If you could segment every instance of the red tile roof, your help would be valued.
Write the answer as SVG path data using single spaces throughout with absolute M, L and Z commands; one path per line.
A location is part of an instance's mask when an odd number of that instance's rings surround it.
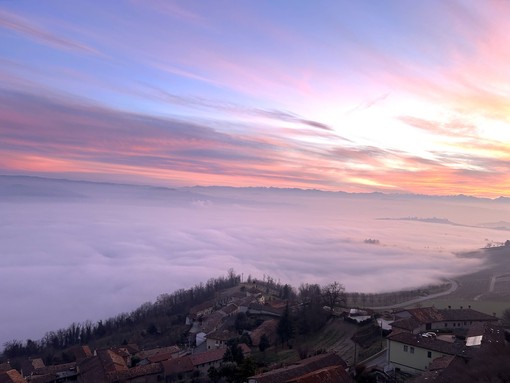
M 256 375 L 249 378 L 249 381 L 254 381 L 258 383 L 280 383 L 301 377 L 312 372 L 320 370 L 329 367 L 338 366 L 345 369 L 347 366 L 344 360 L 336 354 L 332 353 L 325 354 L 321 354 L 310 358 L 304 359 L 298 363 L 293 365 Z
M 345 370 L 342 366 L 331 366 L 301 376 L 287 381 L 284 383 L 353 383 L 353 380 Z
M 11 370 L 0 372 L 0 383 L 27 383 L 27 382 L 16 369 L 12 369 Z
M 163 368 L 160 363 L 154 363 L 150 364 L 144 365 L 134 367 L 127 370 L 114 372 L 108 374 L 109 380 L 113 383 L 136 378 L 149 375 L 153 375 L 162 374 Z
M 226 349 L 214 349 L 216 350 L 211 350 L 196 354 L 190 355 L 190 356 L 193 366 L 198 366 L 206 363 L 210 363 L 219 361 L 223 360 L 223 359 Z
M 189 372 L 193 370 L 193 364 L 190 356 L 181 357 L 164 361 L 161 363 L 163 367 L 165 375 L 177 375 L 177 374 Z
M 36 369 L 33 373 L 36 375 L 56 374 L 58 372 L 66 371 L 77 368 L 76 367 L 76 362 L 73 362 L 69 363 L 56 365 L 44 366 L 46 367 Z

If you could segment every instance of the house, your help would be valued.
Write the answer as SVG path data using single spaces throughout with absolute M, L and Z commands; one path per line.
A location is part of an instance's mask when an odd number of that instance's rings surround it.
M 238 337 L 237 333 L 226 330 L 218 330 L 206 335 L 206 346 L 207 350 L 222 348 L 226 348 L 228 340 L 234 339 Z
M 177 357 L 182 350 L 176 345 L 172 345 L 174 346 L 161 347 L 147 350 L 143 350 L 136 353 L 135 356 L 141 360 L 139 364 L 147 364 L 161 362 L 161 361 Z
M 180 376 L 183 377 L 192 373 L 194 368 L 192 361 L 190 356 L 184 356 L 164 361 L 161 363 L 163 368 L 163 373 L 166 381 L 173 381 L 173 379 Z
M 207 334 L 217 330 L 220 326 L 222 323 L 225 316 L 224 312 L 219 311 L 215 311 L 206 317 L 203 321 L 201 326 L 201 330 Z
M 221 348 L 217 349 L 213 349 L 200 353 L 189 355 L 194 368 L 198 370 L 202 373 L 206 374 L 210 367 L 214 367 L 219 368 L 223 360 L 226 350 L 225 348 Z M 245 343 L 239 345 L 245 357 L 251 354 L 251 350 Z
M 456 355 L 443 356 L 432 361 L 426 372 L 411 381 L 415 383 L 435 382 L 440 383 L 480 381 L 485 381 L 489 376 L 496 381 L 510 381 L 510 367 L 508 363 L 510 359 L 510 350 L 505 342 L 504 328 L 490 324 L 485 324 L 475 327 L 471 327 L 465 342 L 467 351 L 466 356 L 461 357 Z
M 392 329 L 396 328 L 416 334 L 426 331 L 452 329 L 467 329 L 474 324 L 479 323 L 494 323 L 498 321 L 498 318 L 469 308 L 453 309 L 437 309 L 434 307 L 426 307 L 424 308 L 416 308 L 404 310 L 396 313 L 396 320 L 391 323 Z
M 308 379 L 312 373 L 320 374 L 320 371 L 326 369 L 333 367 L 339 367 L 345 371 L 347 368 L 345 361 L 335 353 L 327 353 L 314 356 L 310 358 L 304 359 L 297 363 L 289 366 L 252 376 L 248 378 L 248 383 L 282 383 L 293 382 L 297 379 L 306 377 L 308 374 Z
M 69 351 L 73 356 L 75 361 L 79 362 L 80 361 L 89 357 L 92 357 L 93 355 L 88 345 L 85 345 L 81 346 L 76 346 L 72 347 Z
M 211 313 L 212 313 L 216 303 L 215 300 L 211 300 L 207 301 L 192 307 L 189 312 L 186 319 L 186 325 L 190 325 L 195 321 Z
M 230 317 L 234 316 L 239 312 L 239 308 L 236 304 L 232 303 L 231 303 L 218 310 L 223 313 L 224 313 L 226 317 Z
M 10 370 L 0 372 L 0 383 L 27 383 L 27 382 L 18 371 L 14 369 L 10 369 Z
M 450 337 L 450 339 L 437 337 L 435 334 L 429 333 L 416 334 L 405 331 L 398 331 L 391 334 L 387 337 L 388 361 L 396 371 L 401 371 L 407 373 L 416 375 L 426 371 L 433 360 L 440 357 L 452 355 L 467 356 L 469 352 L 464 342 Z
M 433 362 L 440 357 L 443 362 L 450 360 L 447 356 L 456 356 L 468 360 L 490 353 L 502 354 L 506 350 L 506 345 L 504 329 L 491 323 L 476 323 L 468 330 L 467 337 L 459 338 L 452 334 L 447 334 L 428 332 L 417 334 L 400 330 L 395 331 L 387 337 L 388 347 L 388 361 L 395 369 L 411 374 L 419 374 L 434 367 Z
M 76 365 L 76 362 L 62 364 L 46 366 L 41 368 L 36 369 L 27 380 L 32 383 L 51 383 L 62 382 L 70 380 L 76 380 L 78 373 Z
M 77 363 L 78 374 L 78 382 L 85 383 L 93 382 L 96 383 L 109 383 L 107 375 L 116 372 L 128 370 L 128 366 L 122 356 L 110 349 L 103 349 L 95 351 L 97 355 L 83 360 Z
M 27 358 L 29 359 L 24 359 L 20 361 L 20 369 L 21 375 L 25 377 L 29 376 L 33 373 L 35 369 L 44 367 L 45 365 L 42 359 L 40 358 Z
M 248 307 L 247 313 L 251 315 L 260 315 L 277 317 L 281 317 L 283 313 L 283 310 L 279 308 L 275 308 L 269 305 L 262 305 L 258 303 L 250 303 Z

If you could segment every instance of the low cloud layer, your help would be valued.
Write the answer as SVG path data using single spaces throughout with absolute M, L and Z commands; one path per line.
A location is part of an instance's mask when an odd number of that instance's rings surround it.
M 302 282 L 328 283 L 335 280 L 344 284 L 348 290 L 369 292 L 398 289 L 436 282 L 440 279 L 482 267 L 479 260 L 456 258 L 452 252 L 483 247 L 487 240 L 501 241 L 506 239 L 504 231 L 412 221 L 381 221 L 380 217 L 435 216 L 447 218 L 454 222 L 471 225 L 481 222 L 497 222 L 509 216 L 509 205 L 489 201 L 423 200 L 419 203 L 413 199 L 285 190 L 205 188 L 171 189 L 71 182 L 19 177 L 0 177 L 0 201 L 2 216 L 0 223 L 0 300 L 4 303 L 0 315 L 0 345 L 11 339 L 40 338 L 45 332 L 89 319 L 96 320 L 131 310 L 162 293 L 174 291 L 225 273 L 231 267 L 241 274 L 261 277 L 265 274 L 297 286 Z M 369 238 L 380 240 L 378 244 L 364 243 Z

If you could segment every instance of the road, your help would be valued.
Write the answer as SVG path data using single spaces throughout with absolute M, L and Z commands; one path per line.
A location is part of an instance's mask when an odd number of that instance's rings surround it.
M 385 310 L 389 309 L 405 307 L 411 305 L 424 301 L 442 296 L 448 295 L 452 293 L 458 289 L 459 285 L 455 280 L 449 280 L 450 284 L 451 284 L 448 290 L 442 292 L 421 297 L 416 298 L 406 301 L 398 303 L 392 305 L 375 307 L 367 307 L 376 310 Z

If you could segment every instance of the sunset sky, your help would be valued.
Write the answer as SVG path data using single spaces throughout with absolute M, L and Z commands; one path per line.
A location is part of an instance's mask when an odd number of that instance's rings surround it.
M 0 175 L 36 175 L 59 178 L 172 186 L 212 185 L 293 187 L 356 192 L 382 191 L 433 194 L 466 194 L 489 197 L 510 196 L 510 2 L 501 0 L 473 1 L 194 1 L 138 0 L 110 1 L 20 0 L 0 1 Z

